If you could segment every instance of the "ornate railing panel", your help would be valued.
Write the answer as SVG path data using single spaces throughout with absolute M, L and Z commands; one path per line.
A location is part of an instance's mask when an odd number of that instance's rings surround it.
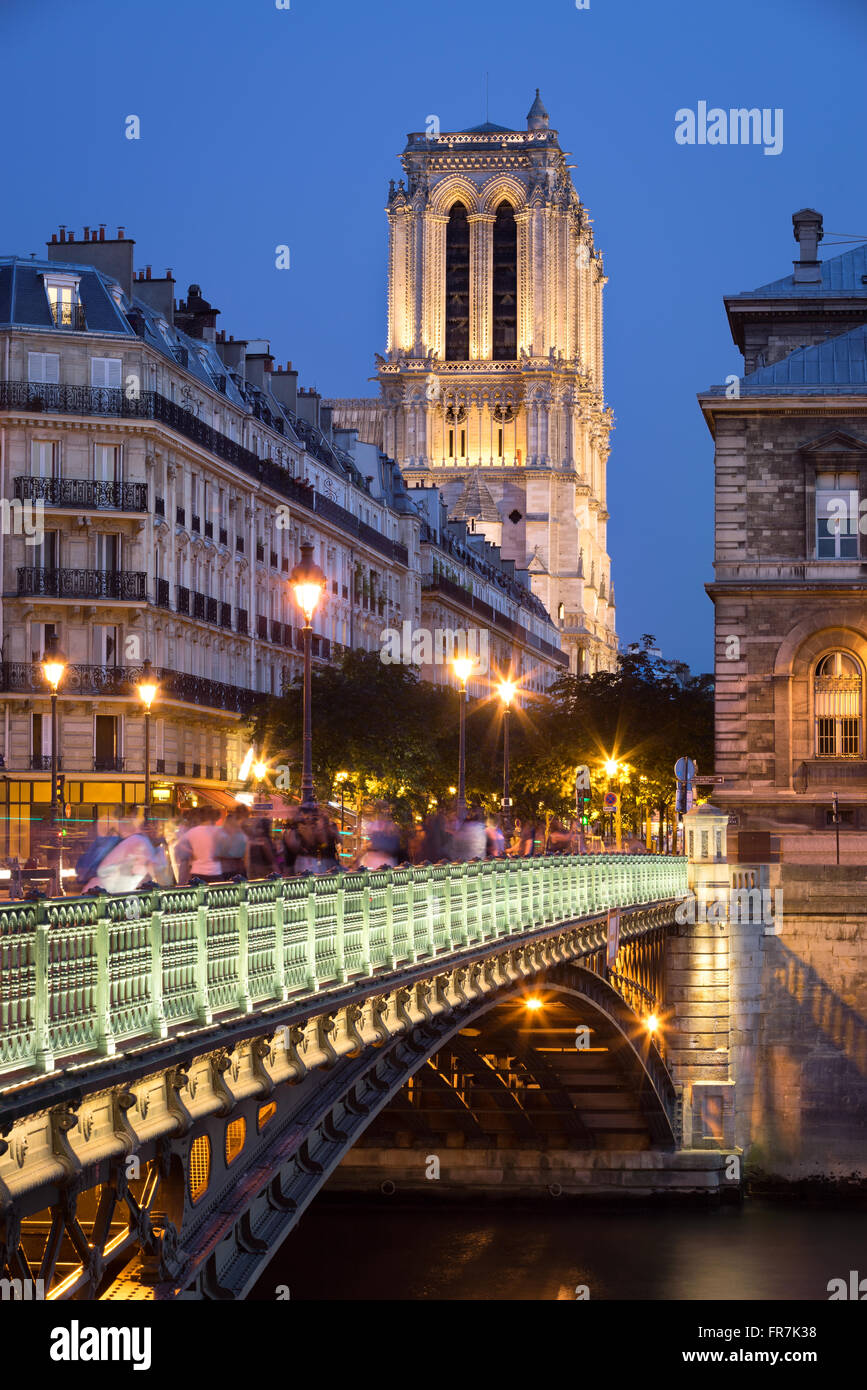
M 142 572 L 106 571 L 83 569 L 52 569 L 37 567 L 17 567 L 17 592 L 19 596 L 36 595 L 62 598 L 111 599 L 126 601 L 147 601 L 147 575 Z
M 21 500 L 41 500 L 53 507 L 117 510 L 132 512 L 143 512 L 148 510 L 148 488 L 147 483 L 91 480 L 75 478 L 25 477 L 14 478 L 14 498 Z
M 158 682 L 161 699 L 172 699 L 241 714 L 247 713 L 267 696 L 263 693 L 164 668 L 153 668 L 151 673 Z M 108 697 L 137 697 L 136 686 L 145 675 L 143 666 L 106 666 L 72 663 L 66 666 L 60 689 L 61 695 L 81 694 Z M 36 693 L 49 694 L 41 663 L 21 662 L 2 662 L 0 666 L 0 689 L 4 692 Z
M 687 890 L 686 859 L 626 855 L 501 860 L 156 890 L 152 892 L 10 904 L 0 909 L 0 1073 L 52 1069 L 64 1056 L 110 1054 L 127 1040 L 163 1036 L 174 1024 L 208 1024 L 214 1015 L 245 1014 L 260 1005 L 294 999 L 349 981 L 387 973 L 417 961 L 434 961 L 458 950 L 569 923 L 616 906 L 628 907 L 682 897 Z

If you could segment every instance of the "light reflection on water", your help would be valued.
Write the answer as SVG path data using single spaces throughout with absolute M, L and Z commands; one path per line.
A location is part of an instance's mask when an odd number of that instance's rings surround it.
M 313 1207 L 270 1264 L 251 1297 L 272 1300 L 276 1285 L 289 1285 L 292 1299 L 339 1300 L 574 1300 L 576 1286 L 587 1285 L 591 1299 L 670 1300 L 828 1300 L 827 1282 L 857 1269 L 867 1277 L 867 1209 L 748 1201 L 741 1207 L 697 1209 L 592 1210 L 552 1199 L 551 1206 L 482 1208 L 430 1206 L 416 1208 L 322 1203 Z

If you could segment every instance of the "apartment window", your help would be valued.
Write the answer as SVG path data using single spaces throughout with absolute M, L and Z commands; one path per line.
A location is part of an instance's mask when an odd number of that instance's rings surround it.
M 45 531 L 41 543 L 36 545 L 31 548 L 32 563 L 35 568 L 52 571 L 57 568 L 59 560 L 59 533 L 55 531 Z
M 857 558 L 859 551 L 859 475 L 855 472 L 822 472 L 816 476 L 816 556 L 822 559 L 840 559 Z
M 94 771 L 109 771 L 116 770 L 116 764 L 118 753 L 118 721 L 115 716 L 95 715 L 94 720 Z
M 32 477 L 47 479 L 54 478 L 57 474 L 58 445 L 54 442 L 44 441 L 31 441 L 30 454 L 30 472 Z
M 77 327 L 80 308 L 79 289 L 80 280 L 78 276 L 68 275 L 54 275 L 50 278 L 45 277 L 45 287 L 55 325 Z
M 94 663 L 99 666 L 113 666 L 118 664 L 118 630 L 116 626 L 96 625 L 93 630 Z
M 105 533 L 98 533 L 95 537 L 96 553 L 96 569 L 105 572 L 116 572 L 120 567 L 121 538 L 119 534 Z
M 94 449 L 94 480 L 100 482 L 115 482 L 120 480 L 121 466 L 121 452 L 119 446 L 97 444 Z
M 110 357 L 91 357 L 91 387 L 119 388 L 122 386 L 122 359 Z
M 32 718 L 31 751 L 33 759 L 49 759 L 51 755 L 51 719 L 49 714 L 33 713 Z
M 862 712 L 862 679 L 859 665 L 851 655 L 838 651 L 822 658 L 815 669 L 814 691 L 816 742 L 816 756 L 832 758 L 856 757 L 860 755 L 860 728 Z
M 52 623 L 32 623 L 31 628 L 31 661 L 35 663 L 43 660 L 47 646 L 57 635 L 56 625 Z
M 59 384 L 59 354 L 54 353 L 28 352 L 28 380 L 32 383 Z

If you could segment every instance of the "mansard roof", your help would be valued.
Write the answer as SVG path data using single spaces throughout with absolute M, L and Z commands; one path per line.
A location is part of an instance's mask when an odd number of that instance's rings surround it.
M 792 274 L 750 291 L 746 291 L 732 298 L 745 299 L 802 298 L 823 298 L 836 295 L 845 296 L 867 296 L 867 242 L 840 255 L 826 259 L 821 264 L 821 280 L 814 283 L 796 282 Z

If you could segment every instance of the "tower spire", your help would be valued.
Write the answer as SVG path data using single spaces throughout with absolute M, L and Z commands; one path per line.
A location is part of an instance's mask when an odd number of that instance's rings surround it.
M 540 89 L 537 87 L 535 99 L 527 116 L 527 127 L 529 131 L 549 129 L 549 115 L 540 96 Z

